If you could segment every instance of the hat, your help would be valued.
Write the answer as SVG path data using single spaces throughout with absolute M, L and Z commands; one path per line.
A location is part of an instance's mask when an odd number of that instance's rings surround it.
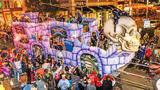
M 141 47 L 146 47 L 144 45 Z
M 67 75 L 63 74 L 62 77 L 65 77 Z

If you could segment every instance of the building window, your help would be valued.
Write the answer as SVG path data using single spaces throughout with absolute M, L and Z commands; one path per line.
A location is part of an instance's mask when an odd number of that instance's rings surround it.
M 108 0 L 108 2 L 113 2 L 113 0 Z
M 5 8 L 10 8 L 9 5 L 9 1 L 7 0 L 5 2 L 4 0 Z
M 14 4 L 14 8 L 20 8 L 21 6 L 21 2 L 17 1 L 15 1 Z
M 88 0 L 88 2 L 98 2 L 98 0 Z
M 68 3 L 70 1 L 68 0 L 60 0 L 60 3 Z
M 108 0 L 99 0 L 99 2 L 106 2 Z
M 19 7 L 17 6 L 17 2 L 15 0 L 14 4 L 14 8 L 15 8 Z

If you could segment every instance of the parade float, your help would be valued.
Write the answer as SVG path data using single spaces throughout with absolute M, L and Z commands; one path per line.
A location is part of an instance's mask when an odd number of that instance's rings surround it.
M 56 61 L 64 59 L 65 63 L 63 64 L 67 65 L 71 62 L 73 66 L 75 66 L 79 65 L 82 69 L 86 67 L 91 68 L 97 73 L 99 73 L 103 75 L 108 74 L 109 74 L 123 66 L 131 61 L 131 59 L 135 56 L 135 52 L 134 51 L 138 50 L 139 42 L 139 40 L 137 28 L 134 20 L 129 17 L 125 16 L 121 17 L 119 20 L 119 24 L 117 23 L 117 27 L 115 31 L 114 28 L 115 30 L 114 24 L 112 19 L 109 19 L 106 23 L 104 29 L 104 33 L 109 40 L 110 38 L 110 44 L 107 50 L 103 49 L 96 46 L 91 46 L 91 38 L 94 31 L 98 37 L 99 35 L 98 26 L 98 22 L 96 19 L 88 18 L 83 18 L 83 24 L 72 23 L 64 22 L 60 22 L 53 19 L 50 20 L 46 22 L 39 23 L 38 20 L 38 13 L 27 13 L 23 15 L 29 17 L 31 22 L 12 22 L 12 28 L 14 36 L 14 43 L 15 47 L 20 47 L 18 46 L 22 45 L 26 48 L 29 49 L 29 52 L 32 57 L 37 57 L 41 58 L 44 57 L 48 57 L 49 54 L 50 56 L 55 58 Z M 134 36 L 136 35 L 137 37 Z

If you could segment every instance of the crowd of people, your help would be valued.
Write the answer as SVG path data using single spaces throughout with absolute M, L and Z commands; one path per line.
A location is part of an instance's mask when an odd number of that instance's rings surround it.
M 6 43 L 7 41 L 12 40 L 13 34 L 12 35 L 12 30 L 11 26 L 4 25 L 6 26 L 0 26 L 0 38 L 2 41 L 2 42 Z
M 0 88 L 2 90 L 5 88 L 5 90 L 10 90 L 11 86 L 15 84 L 6 84 L 6 80 L 13 78 L 19 82 L 21 86 L 21 90 L 70 90 L 112 90 L 115 79 L 111 76 L 107 75 L 103 77 L 99 74 L 96 74 L 93 69 L 88 73 L 87 73 L 88 68 L 86 67 L 85 73 L 83 69 L 82 71 L 79 66 L 73 66 L 70 62 L 68 66 L 64 61 L 65 60 L 58 60 L 55 58 L 50 56 L 42 58 L 41 59 L 34 56 L 30 57 L 29 50 L 23 47 L 24 46 L 19 46 L 18 48 L 10 49 L 5 48 L 0 51 L 0 79 L 1 83 Z
M 68 20 L 67 21 L 64 17 L 64 15 L 60 14 L 58 18 L 57 19 L 58 21 L 65 22 L 66 21 L 72 23 L 76 23 L 81 24 L 83 20 L 82 15 L 78 12 L 80 11 L 76 10 L 76 15 L 74 17 L 73 14 L 70 12 L 68 16 Z
M 149 41 L 149 39 L 146 40 L 146 38 L 144 41 L 141 46 L 140 46 L 138 51 L 137 54 L 137 59 L 139 59 L 141 64 L 144 64 L 145 61 L 145 63 L 156 62 L 160 62 L 159 60 L 160 60 L 159 58 L 160 54 L 160 50 L 158 46 L 157 47 L 159 38 L 156 34 L 153 39 L 153 41 Z

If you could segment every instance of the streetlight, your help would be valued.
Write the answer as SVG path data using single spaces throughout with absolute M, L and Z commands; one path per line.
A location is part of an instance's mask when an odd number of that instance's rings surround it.
M 147 4 L 146 11 L 146 19 L 148 19 L 148 10 L 149 0 L 147 0 Z

